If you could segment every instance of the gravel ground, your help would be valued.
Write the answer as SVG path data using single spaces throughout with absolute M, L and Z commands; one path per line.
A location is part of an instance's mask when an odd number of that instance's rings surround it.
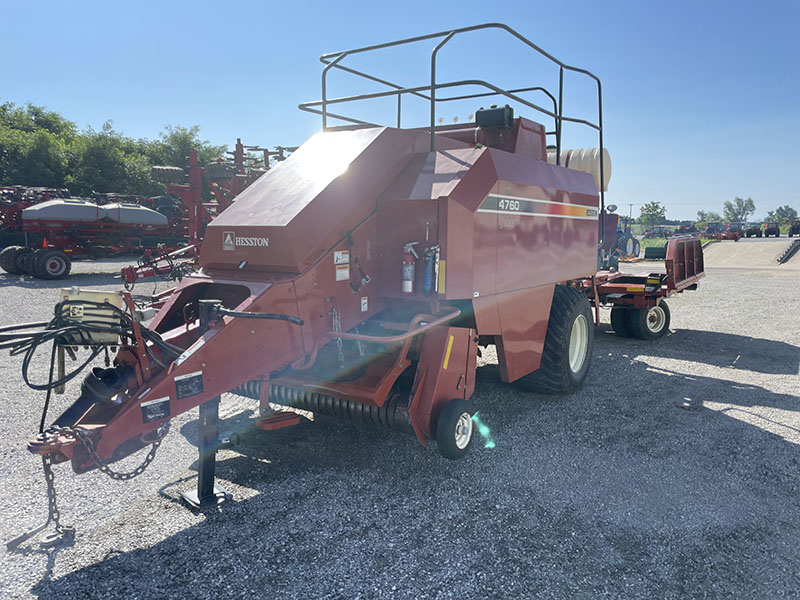
M 195 486 L 197 411 L 179 416 L 148 472 L 128 483 L 114 482 L 96 472 L 75 477 L 66 464 L 55 468 L 63 519 L 79 530 L 74 544 L 46 551 L 29 542 L 15 553 L 4 552 L 0 588 L 6 598 L 174 598 L 258 597 L 339 598 L 428 597 L 583 598 L 792 597 L 800 596 L 800 499 L 798 492 L 800 330 L 797 318 L 800 276 L 797 270 L 712 268 L 698 290 L 672 299 L 672 333 L 655 344 L 616 337 L 605 324 L 597 329 L 592 368 L 585 386 L 573 396 L 556 398 L 525 393 L 516 386 L 501 384 L 491 363 L 480 369 L 474 400 L 491 432 L 460 462 L 448 462 L 403 434 L 359 428 L 327 417 L 268 434 L 249 426 L 255 402 L 226 397 L 221 408 L 227 429 L 241 431 L 241 445 L 219 453 L 217 475 L 235 499 L 216 512 L 198 515 L 180 506 L 179 493 Z M 40 460 L 26 452 L 25 444 L 37 426 L 43 397 L 25 387 L 19 376 L 19 358 L 0 355 L 4 417 L 0 425 L 2 542 L 41 523 L 47 514 Z M 0 325 L 48 318 L 60 284 L 0 275 Z M 108 275 L 127 262 L 77 263 L 71 285 L 100 289 L 120 285 Z M 77 395 L 77 383 L 56 399 L 57 409 Z M 142 457 L 136 454 L 118 466 L 135 465 Z M 44 355 L 38 363 L 38 375 L 45 377 Z

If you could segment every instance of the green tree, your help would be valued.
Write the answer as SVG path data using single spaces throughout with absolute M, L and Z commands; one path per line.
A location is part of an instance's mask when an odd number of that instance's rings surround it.
M 798 218 L 798 211 L 789 205 L 785 205 L 773 210 L 768 211 L 767 219 L 777 221 L 782 224 L 786 223 L 791 220 Z
M 755 206 L 753 200 L 749 197 L 745 199 L 737 197 L 732 201 L 725 201 L 723 205 L 723 213 L 725 221 L 736 222 L 747 221 L 748 217 L 755 212 Z
M 153 142 L 142 141 L 152 164 L 187 167 L 189 163 L 189 155 L 191 150 L 197 150 L 200 164 L 206 164 L 214 158 L 225 155 L 226 146 L 213 145 L 207 140 L 200 140 L 199 135 L 200 128 L 196 125 L 188 128 L 179 126 L 167 125 L 160 135 L 160 140 Z
M 697 213 L 697 218 L 696 223 L 717 222 L 722 222 L 722 217 L 717 212 L 713 211 L 708 211 L 698 210 Z
M 0 103 L 0 185 L 18 184 L 32 186 L 68 187 L 74 195 L 87 195 L 94 191 L 144 195 L 163 194 L 164 186 L 150 178 L 150 166 L 155 165 L 187 166 L 190 150 L 197 150 L 201 165 L 225 153 L 226 147 L 214 145 L 199 138 L 199 127 L 167 126 L 156 141 L 143 139 L 135 140 L 115 131 L 109 120 L 98 133 L 90 128 L 79 133 L 75 124 L 54 111 L 30 104 L 20 107 L 12 103 Z
M 646 227 L 652 227 L 662 223 L 666 216 L 666 208 L 657 201 L 651 201 L 640 208 L 640 222 Z

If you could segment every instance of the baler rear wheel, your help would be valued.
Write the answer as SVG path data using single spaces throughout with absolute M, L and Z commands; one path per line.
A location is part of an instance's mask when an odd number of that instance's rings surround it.
M 69 274 L 71 269 L 71 261 L 63 251 L 54 249 L 45 250 L 42 254 L 35 258 L 33 269 L 38 277 L 49 280 L 66 278 Z
M 442 409 L 436 423 L 436 438 L 438 450 L 443 457 L 452 460 L 457 460 L 463 458 L 467 452 L 474 436 L 475 428 L 472 418 L 475 413 L 475 409 L 469 401 L 460 398 L 456 398 L 449 401 Z
M 668 332 L 670 323 L 670 313 L 668 305 L 662 300 L 658 305 L 649 308 L 635 309 L 631 310 L 631 314 L 629 320 L 629 325 L 634 336 L 640 339 L 647 340 L 654 340 L 663 336 Z
M 612 308 L 611 313 L 611 322 L 612 328 L 617 335 L 623 337 L 631 337 L 632 335 L 631 327 L 629 321 L 631 310 L 623 308 Z
M 540 369 L 519 379 L 523 385 L 536 392 L 555 394 L 565 394 L 573 392 L 581 386 L 587 375 L 590 366 L 594 337 L 593 322 L 589 303 L 585 296 L 575 288 L 557 285 L 553 297 Z
M 19 274 L 21 272 L 16 265 L 16 257 L 23 248 L 20 246 L 9 246 L 0 251 L 0 268 L 11 274 Z

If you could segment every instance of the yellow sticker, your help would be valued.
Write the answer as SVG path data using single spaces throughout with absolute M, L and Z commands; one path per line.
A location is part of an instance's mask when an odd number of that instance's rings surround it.
M 446 294 L 445 285 L 445 279 L 446 261 L 442 259 L 439 260 L 438 283 L 438 294 Z
M 454 340 L 454 336 L 450 334 L 447 347 L 443 366 L 443 370 L 447 370 L 452 347 Z

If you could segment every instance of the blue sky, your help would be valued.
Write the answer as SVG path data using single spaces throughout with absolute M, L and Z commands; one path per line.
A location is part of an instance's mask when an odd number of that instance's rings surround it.
M 605 142 L 613 158 L 613 174 L 607 198 L 627 213 L 627 205 L 657 200 L 667 205 L 669 218 L 692 218 L 698 209 L 721 211 L 723 201 L 738 196 L 753 197 L 759 218 L 778 205 L 789 204 L 800 210 L 800 194 L 794 180 L 800 163 L 800 40 L 800 2 L 583 2 L 489 1 L 307 2 L 65 2 L 0 0 L 4 52 L 0 65 L 0 101 L 41 104 L 58 111 L 81 126 L 99 128 L 108 119 L 126 136 L 155 138 L 166 125 L 200 125 L 203 138 L 231 146 L 239 136 L 247 145 L 297 145 L 320 129 L 319 117 L 296 110 L 299 102 L 320 98 L 320 54 L 482 22 L 504 22 L 565 62 L 588 69 L 601 77 L 604 89 Z M 553 85 L 554 72 L 496 32 L 456 41 L 441 53 L 440 80 L 479 77 L 504 86 Z M 401 54 L 387 53 L 362 64 L 406 85 L 424 85 L 428 76 L 430 45 Z M 567 83 L 565 108 L 568 113 L 593 118 L 593 97 L 590 88 L 571 78 Z M 333 96 L 373 90 L 338 75 L 330 81 Z M 439 117 L 464 119 L 483 101 L 443 107 Z M 565 147 L 594 145 L 593 138 L 573 128 L 565 132 Z M 408 107 L 406 125 L 424 125 L 425 107 Z M 378 105 L 366 113 L 391 124 L 394 114 Z

